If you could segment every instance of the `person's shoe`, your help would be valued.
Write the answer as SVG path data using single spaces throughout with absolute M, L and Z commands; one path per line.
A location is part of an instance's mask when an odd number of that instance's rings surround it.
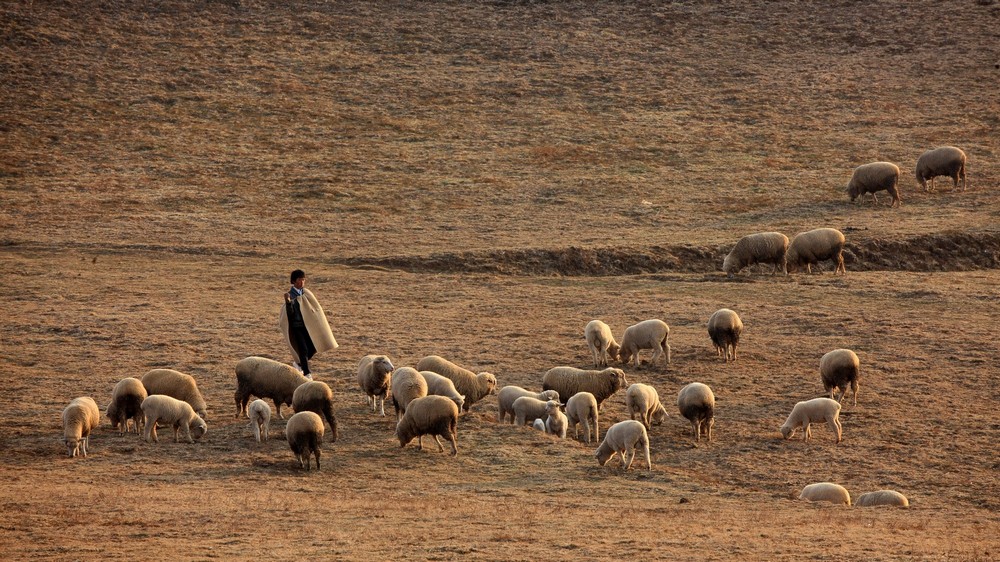
M 294 369 L 301 373 L 303 372 L 303 370 L 300 365 L 296 362 L 293 362 L 292 365 Z
M 304 376 L 304 377 L 310 380 L 313 380 L 313 377 L 311 373 L 310 373 L 302 375 Z

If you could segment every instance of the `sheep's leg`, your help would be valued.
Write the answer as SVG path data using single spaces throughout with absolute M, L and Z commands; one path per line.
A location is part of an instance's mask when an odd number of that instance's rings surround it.
M 625 470 L 630 469 L 636 455 L 636 450 L 634 447 L 628 450 L 628 459 L 624 466 Z
M 842 441 L 842 426 L 838 418 L 835 417 L 828 420 L 828 425 L 835 434 L 837 439 L 836 442 L 839 443 Z
M 451 443 L 452 449 L 451 456 L 457 456 L 458 449 L 457 446 L 457 437 L 453 431 L 448 436 Z
M 281 404 L 276 398 L 274 402 L 279 420 L 280 419 L 284 419 L 283 415 L 281 413 Z
M 418 449 L 421 450 L 422 450 L 422 435 L 418 435 Z
M 851 386 L 853 397 L 853 406 L 856 407 L 857 403 L 857 397 L 859 386 L 857 379 L 851 382 Z
M 694 434 L 696 441 L 700 441 L 700 434 L 701 436 L 700 425 L 701 425 L 699 420 L 692 420 L 691 423 L 692 430 Z
M 811 435 L 810 424 L 806 423 L 803 428 L 803 441 L 806 441 Z
M 439 452 L 444 452 L 444 449 L 439 437 L 440 436 L 436 434 L 433 436 L 439 448 Z
M 385 398 L 381 398 L 379 399 L 380 413 L 383 418 L 386 415 L 384 406 L 385 402 Z

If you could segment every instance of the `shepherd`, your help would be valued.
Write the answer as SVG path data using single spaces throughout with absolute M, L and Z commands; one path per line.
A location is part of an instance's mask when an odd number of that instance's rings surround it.
M 291 350 L 293 358 L 293 366 L 307 377 L 311 379 L 309 361 L 316 353 L 334 349 L 339 347 L 333 335 L 322 307 L 312 292 L 305 288 L 306 277 L 303 270 L 297 269 L 290 274 L 291 288 L 284 296 L 285 302 L 279 316 L 279 327 Z

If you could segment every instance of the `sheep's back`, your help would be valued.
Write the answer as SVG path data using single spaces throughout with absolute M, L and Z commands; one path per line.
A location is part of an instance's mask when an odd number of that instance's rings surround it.
M 967 157 L 963 150 L 953 146 L 945 146 L 926 151 L 918 158 L 916 168 L 918 176 L 928 177 L 929 172 L 938 175 L 948 175 L 959 170 L 965 164 Z
M 290 366 L 273 360 L 261 357 L 248 357 L 237 362 L 236 369 L 237 384 L 240 388 L 249 390 L 251 394 L 261 398 L 276 399 L 283 403 L 292 403 L 295 388 L 310 381 L 307 378 Z
M 678 408 L 682 416 L 689 420 L 694 421 L 698 419 L 709 419 L 714 416 L 714 409 L 715 401 L 714 394 L 709 386 L 702 383 L 690 383 L 681 389 L 678 394 Z

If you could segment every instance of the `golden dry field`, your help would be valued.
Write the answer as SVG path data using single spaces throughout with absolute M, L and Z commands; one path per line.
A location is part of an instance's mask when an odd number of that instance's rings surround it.
M 0 381 L 5 395 L 0 436 L 0 558 L 65 559 L 579 560 L 621 558 L 679 560 L 1000 560 L 1000 345 L 1000 4 L 994 1 L 406 2 L 116 1 L 0 2 Z M 459 418 L 457 458 L 394 439 L 394 417 L 369 413 L 356 382 L 357 361 L 368 353 L 385 353 L 400 367 L 435 353 L 508 384 L 540 389 L 544 371 L 559 365 L 591 368 L 582 328 L 594 317 L 609 323 L 618 339 L 629 324 L 657 317 L 671 325 L 672 364 L 624 367 L 628 380 L 655 386 L 670 415 L 650 432 L 653 467 L 597 466 L 593 445 L 499 423 L 492 395 Z M 323 305 L 341 348 L 314 358 L 314 376 L 334 388 L 340 439 L 324 443 L 320 472 L 299 469 L 275 415 L 268 442 L 255 442 L 245 419 L 234 418 L 235 362 L 251 354 L 291 361 L 275 324 L 290 270 L 301 267 Z M 103 416 L 86 458 L 68 458 L 62 441 L 61 410 L 77 395 L 107 405 L 115 382 L 161 366 L 192 374 L 209 404 L 208 433 L 194 445 L 118 435 Z M 792 235 L 816 227 L 836 227 L 847 235 L 847 273 L 772 275 L 761 265 L 727 280 L 721 260 L 743 234 L 774 230 Z M 862 365 L 858 405 L 844 405 L 842 444 L 820 423 L 809 441 L 782 440 L 778 428 L 796 402 L 823 395 L 818 358 L 839 346 L 856 350 Z M 880 159 L 899 164 L 902 206 L 851 204 L 843 189 L 856 166 Z M 842 507 L 798 501 L 801 487 L 820 480 L 841 483 L 853 494 L 893 488 L 909 497 L 910 509 Z M 938 178 L 933 192 L 919 190 L 913 168 L 921 152 L 946 144 L 968 153 L 968 190 L 953 192 L 949 178 Z M 676 406 L 677 390 L 693 380 L 711 385 L 717 397 L 715 441 L 696 445 Z M 709 314 L 724 306 L 739 311 L 746 326 L 735 363 L 718 359 L 705 330 Z M 601 431 L 628 417 L 620 391 L 601 409 Z

